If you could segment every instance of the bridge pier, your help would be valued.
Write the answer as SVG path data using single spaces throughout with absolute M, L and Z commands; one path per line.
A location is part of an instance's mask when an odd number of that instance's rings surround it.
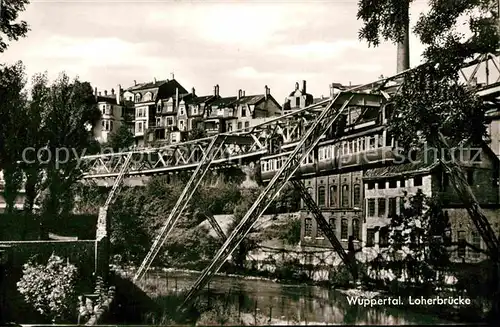
M 108 233 L 110 224 L 107 215 L 108 207 L 99 207 L 99 214 L 97 224 L 95 247 L 95 268 L 94 270 L 96 277 L 102 277 L 105 282 L 108 280 L 109 270 L 110 243 L 109 235 Z

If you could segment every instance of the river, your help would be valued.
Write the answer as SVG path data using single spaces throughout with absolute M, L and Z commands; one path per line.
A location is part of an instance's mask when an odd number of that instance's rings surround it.
M 238 314 L 259 314 L 267 318 L 272 317 L 272 321 L 279 321 L 283 324 L 356 324 L 364 325 L 369 324 L 405 325 L 420 324 L 438 324 L 447 322 L 433 316 L 421 314 L 392 306 L 365 307 L 348 303 L 347 296 L 340 291 L 328 289 L 324 287 L 305 285 L 286 285 L 267 280 L 247 279 L 235 277 L 215 276 L 200 296 L 201 301 L 212 302 L 216 299 L 224 298 L 226 302 L 235 307 Z M 188 273 L 175 272 L 157 274 L 158 279 L 169 292 L 189 289 L 195 282 L 197 275 Z

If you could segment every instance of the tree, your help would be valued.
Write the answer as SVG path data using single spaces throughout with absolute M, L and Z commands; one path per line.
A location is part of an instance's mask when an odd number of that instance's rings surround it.
M 77 79 L 72 80 L 63 72 L 56 81 L 50 86 L 46 100 L 43 122 L 44 127 L 43 134 L 45 138 L 47 152 L 51 157 L 45 167 L 47 182 L 45 186 L 45 196 L 42 203 L 44 214 L 48 216 L 57 216 L 72 209 L 72 204 L 74 187 L 81 176 L 83 169 L 80 157 L 86 155 L 98 152 L 99 146 L 93 137 L 92 130 L 100 119 L 101 113 L 98 109 L 92 88 L 88 82 L 81 82 Z
M 206 131 L 202 128 L 197 127 L 189 131 L 188 135 L 187 140 L 193 140 L 205 138 L 207 137 L 207 135 Z
M 115 133 L 111 134 L 107 144 L 105 145 L 116 151 L 124 150 L 130 148 L 135 142 L 134 135 L 131 133 L 126 124 L 122 124 L 119 128 Z
M 16 22 L 18 18 L 20 12 L 23 12 L 28 4 L 29 4 L 29 0 L 0 0 L 0 53 L 4 52 L 8 47 L 7 41 L 16 41 L 20 38 L 26 36 L 29 30 L 28 24 L 24 21 Z
M 433 292 L 443 281 L 443 271 L 448 267 L 450 263 L 445 241 L 446 237 L 446 231 L 450 226 L 439 203 L 436 199 L 426 197 L 419 188 L 415 195 L 405 199 L 407 205 L 402 206 L 400 215 L 392 218 L 389 228 L 390 239 L 387 253 L 390 259 L 388 265 L 398 278 L 404 275 L 406 281 L 411 283 L 419 289 L 428 292 Z
M 22 63 L 19 62 L 11 66 L 0 67 L 0 97 L 2 100 L 0 103 L 0 119 L 2 123 L 0 127 L 0 168 L 3 172 L 5 181 L 4 196 L 7 206 L 7 213 L 13 210 L 18 191 L 21 186 L 22 180 L 22 174 L 16 161 L 20 159 L 25 144 L 27 131 L 24 125 L 25 119 L 26 94 L 23 90 L 26 84 L 25 69 Z

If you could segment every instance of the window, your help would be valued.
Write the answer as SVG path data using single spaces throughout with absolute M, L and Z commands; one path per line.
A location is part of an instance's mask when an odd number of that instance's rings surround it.
M 159 127 L 161 126 L 161 117 L 157 117 L 156 120 L 156 126 Z
M 386 215 L 386 199 L 384 198 L 379 198 L 378 201 L 378 216 L 381 217 L 385 217 Z
M 326 202 L 326 190 L 324 186 L 320 186 L 319 188 L 318 186 L 318 205 L 321 206 L 325 206 Z
M 341 239 L 343 240 L 347 240 L 348 238 L 348 223 L 347 219 L 342 219 L 341 222 Z
M 245 129 L 248 129 L 250 125 L 250 124 L 247 120 L 247 122 L 245 122 L 244 126 L 245 124 Z
M 457 236 L 457 242 L 459 243 L 458 254 L 459 257 L 465 257 L 466 253 L 466 236 L 465 231 L 458 231 Z
M 360 232 L 359 219 L 353 219 L 352 222 L 352 233 L 355 241 L 356 240 L 360 240 Z
M 136 125 L 136 133 L 143 133 L 143 131 L 144 125 L 143 127 L 143 122 L 137 122 Z
M 389 244 L 389 230 L 386 228 L 381 228 L 379 232 L 379 246 L 382 247 L 387 247 Z
M 192 109 L 192 115 L 197 115 L 198 113 L 198 107 L 197 106 L 193 106 Z
M 335 185 L 331 185 L 330 188 L 330 195 L 329 193 L 330 204 L 329 202 L 330 207 L 334 208 L 337 207 L 337 186 Z
M 304 222 L 304 236 L 307 237 L 311 237 L 312 235 L 312 219 L 310 218 L 306 218 Z
M 414 186 L 422 186 L 422 176 L 417 176 L 413 178 L 414 184 Z
M 233 124 L 229 123 L 227 125 L 227 130 L 228 132 L 232 131 L 232 125 Z
M 161 113 L 162 109 L 161 103 L 158 103 L 157 106 L 157 113 Z
M 474 186 L 474 171 L 472 170 L 468 170 L 467 173 L 467 183 L 472 186 L 473 184 Z
M 353 190 L 353 205 L 354 207 L 358 207 L 360 206 L 361 196 L 361 188 L 359 184 L 355 184 Z
M 391 146 L 392 144 L 392 136 L 388 135 L 386 135 L 386 140 L 385 145 L 387 146 Z
M 353 153 L 358 153 L 358 144 L 357 140 L 354 140 L 353 143 Z
M 391 218 L 395 217 L 396 215 L 396 208 L 397 198 L 389 198 L 389 212 L 388 217 Z
M 348 185 L 343 185 L 342 188 L 342 195 L 341 193 L 342 199 L 342 207 L 347 208 L 345 207 L 349 207 L 349 189 Z
M 169 117 L 167 117 L 167 126 L 169 126 L 173 125 L 173 118 Z
M 389 183 L 389 188 L 397 188 L 397 180 L 390 180 Z
M 296 97 L 296 107 L 300 107 L 300 97 Z
M 245 106 L 242 106 L 241 109 L 241 115 L 242 117 L 246 117 L 246 110 Z
M 373 247 L 375 243 L 375 230 L 373 229 L 367 229 L 367 236 L 366 247 Z
M 242 124 L 243 123 L 239 122 L 237 124 L 237 129 L 240 130 L 242 129 Z
M 113 125 L 113 121 L 110 121 L 110 126 L 109 130 L 112 131 L 114 130 Z
M 374 149 L 376 148 L 375 137 L 369 137 L 369 149 Z
M 470 152 L 470 156 L 469 160 L 476 163 L 481 162 L 481 149 L 471 149 Z
M 180 111 L 180 115 L 184 115 L 185 114 L 184 110 L 185 112 L 185 108 L 182 104 L 182 107 L 181 105 L 179 109 Z
M 473 231 L 472 232 L 472 241 L 471 245 L 479 249 L 481 249 L 481 238 L 477 232 Z M 474 258 L 478 258 L 480 255 L 481 254 L 473 249 L 472 250 L 471 256 Z
M 143 100 L 144 102 L 151 101 L 152 99 L 152 93 L 148 92 L 149 93 L 146 93 Z
M 329 221 L 330 228 L 331 228 L 335 236 L 336 234 L 336 219 L 334 218 L 330 218 Z
M 361 138 L 360 141 L 360 151 L 365 151 L 366 147 L 365 146 L 365 140 L 366 142 L 365 138 Z
M 375 199 L 367 199 L 367 206 L 368 216 L 370 217 L 374 217 L 375 215 Z
M 141 94 L 139 93 L 138 92 L 135 96 L 135 101 L 136 103 L 141 101 Z
M 375 183 L 373 182 L 368 182 L 367 185 L 368 190 L 374 189 L 375 185 Z
M 400 180 L 400 187 L 405 187 L 406 183 L 405 184 L 405 179 L 403 178 L 401 179 Z
M 184 122 L 185 121 L 181 120 L 179 122 L 179 129 L 182 131 L 184 131 L 185 127 L 184 129 L 185 125 L 184 127 Z

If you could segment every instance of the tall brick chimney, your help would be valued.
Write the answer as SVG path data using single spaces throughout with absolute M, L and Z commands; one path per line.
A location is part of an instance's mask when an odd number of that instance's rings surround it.
M 106 90 L 104 90 L 104 95 L 107 96 L 108 91 Z
M 239 88 L 238 93 L 237 99 L 239 100 L 242 96 L 242 90 L 240 89 Z
M 305 94 L 306 92 L 306 80 L 301 81 L 303 82 L 302 92 Z
M 408 24 L 404 28 L 404 39 L 398 43 L 397 48 L 397 74 L 410 68 L 410 52 L 409 37 L 410 33 L 409 28 L 409 4 L 407 0 L 404 0 L 408 7 L 405 8 L 405 13 L 408 18 Z
M 269 95 L 270 95 L 270 90 L 268 86 L 266 84 L 265 86 L 265 100 L 267 100 Z

